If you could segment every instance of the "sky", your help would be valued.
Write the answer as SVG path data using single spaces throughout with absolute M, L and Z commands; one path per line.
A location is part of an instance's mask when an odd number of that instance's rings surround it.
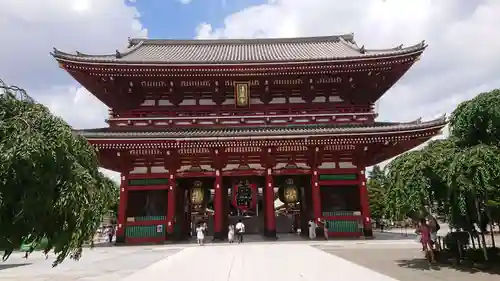
M 61 69 L 49 54 L 54 47 L 67 52 L 77 51 L 94 54 L 112 53 L 127 46 L 129 37 L 169 38 L 179 39 L 202 38 L 249 38 L 314 36 L 354 33 L 356 42 L 369 48 L 382 48 L 419 43 L 424 40 L 429 46 L 419 62 L 391 89 L 378 101 L 379 121 L 411 121 L 421 117 L 425 120 L 451 113 L 457 104 L 482 92 L 500 87 L 500 0 L 358 0 L 354 1 L 336 0 L 91 0 L 0 0 L 0 32 L 2 39 L 0 50 L 0 78 L 9 84 L 14 84 L 26 89 L 32 97 L 49 107 L 54 114 L 62 117 L 75 128 L 106 127 L 107 108 Z M 106 172 L 117 180 L 118 174 Z

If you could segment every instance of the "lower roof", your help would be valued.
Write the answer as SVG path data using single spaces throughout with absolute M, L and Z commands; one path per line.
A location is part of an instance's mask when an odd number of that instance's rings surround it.
M 231 126 L 219 127 L 164 128 L 158 129 L 139 127 L 116 127 L 76 130 L 75 132 L 89 139 L 153 139 L 186 140 L 218 140 L 222 138 L 243 139 L 257 139 L 264 138 L 286 136 L 309 137 L 330 135 L 333 136 L 343 136 L 380 135 L 398 133 L 415 133 L 432 130 L 441 130 L 446 124 L 446 118 L 442 117 L 437 119 L 425 122 L 417 121 L 405 123 L 381 122 L 375 122 L 374 124 L 366 125 L 357 124 L 353 125 L 306 124 L 302 125 L 274 125 L 254 127 Z

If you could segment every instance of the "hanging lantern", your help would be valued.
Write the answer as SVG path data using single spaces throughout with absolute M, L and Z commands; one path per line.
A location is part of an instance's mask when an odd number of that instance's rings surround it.
M 194 209 L 200 209 L 208 199 L 208 196 L 206 196 L 207 190 L 203 188 L 202 183 L 201 181 L 195 181 L 191 190 L 191 203 Z
M 294 183 L 293 179 L 289 177 L 285 182 L 284 186 L 280 187 L 278 191 L 278 195 L 280 200 L 284 203 L 288 205 L 294 205 L 300 201 L 300 190 Z
M 243 211 L 247 211 L 256 207 L 257 197 L 257 188 L 255 184 L 249 184 L 247 180 L 246 182 L 241 181 L 240 183 L 234 186 L 232 194 L 233 194 L 233 206 Z

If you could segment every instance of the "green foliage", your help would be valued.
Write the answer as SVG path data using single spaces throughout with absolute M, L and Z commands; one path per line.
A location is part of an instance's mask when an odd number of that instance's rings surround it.
M 426 176 L 427 174 L 429 160 L 425 152 L 419 151 L 411 151 L 393 160 L 387 167 L 388 173 L 387 172 L 386 190 L 387 194 L 386 199 L 387 208 L 386 213 L 388 217 L 396 220 L 400 220 L 406 217 L 408 213 L 420 212 L 423 206 L 427 205 L 430 200 L 430 194 L 427 192 L 430 186 L 430 179 Z
M 95 151 L 85 138 L 74 134 L 71 127 L 61 119 L 52 115 L 46 107 L 33 101 L 20 89 L 6 86 L 0 82 L 0 151 L 0 249 L 5 250 L 4 259 L 7 259 L 14 249 L 19 248 L 22 242 L 37 244 L 44 238 L 48 239 L 45 253 L 53 249 L 57 257 L 54 266 L 62 262 L 68 255 L 75 259 L 80 257 L 83 245 L 91 240 L 108 208 L 110 202 L 116 195 L 114 183 L 98 171 L 98 163 Z
M 383 170 L 381 170 L 379 166 L 374 166 L 372 171 L 367 182 L 367 189 L 368 191 L 371 215 L 373 219 L 377 220 L 383 217 L 385 209 L 386 194 L 385 185 L 384 186 L 385 180 L 385 175 Z
M 500 188 L 500 89 L 480 94 L 475 98 L 459 105 L 453 113 L 450 122 L 451 135 L 448 139 L 432 141 L 422 150 L 405 153 L 394 160 L 387 166 L 386 192 L 387 190 L 386 204 L 387 208 L 386 213 L 391 219 L 399 219 L 406 214 L 418 212 L 422 212 L 426 207 L 439 214 L 445 216 L 450 224 L 454 227 L 470 231 L 475 223 L 484 229 L 489 218 L 487 214 L 491 213 L 491 218 L 496 221 L 500 220 Z
M 492 91 L 480 94 L 473 99 L 461 103 L 455 110 L 451 116 L 450 121 L 451 135 L 455 137 L 462 146 L 473 146 L 479 144 L 486 144 L 496 146 L 500 146 L 500 90 L 498 89 Z

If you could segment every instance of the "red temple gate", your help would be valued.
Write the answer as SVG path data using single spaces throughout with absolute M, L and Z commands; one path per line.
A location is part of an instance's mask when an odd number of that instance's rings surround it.
M 130 243 L 159 242 L 169 239 L 179 239 L 189 234 L 192 222 L 210 222 L 214 238 L 223 239 L 231 219 L 242 218 L 240 210 L 234 210 L 231 198 L 245 206 L 244 214 L 255 219 L 256 231 L 275 238 L 282 217 L 277 215 L 277 190 L 290 176 L 297 180 L 299 197 L 293 208 L 300 217 L 302 229 L 309 219 L 327 220 L 331 236 L 372 236 L 365 172 L 365 168 L 395 156 L 422 143 L 439 133 L 446 123 L 444 118 L 423 122 L 376 122 L 375 102 L 419 59 L 426 46 L 423 42 L 412 47 L 372 50 L 357 46 L 352 35 L 322 37 L 277 39 L 219 40 L 172 40 L 132 39 L 126 51 L 110 55 L 70 54 L 55 50 L 53 54 L 61 67 L 110 108 L 108 123 L 110 127 L 77 131 L 97 147 L 102 167 L 122 173 L 121 180 L 117 241 Z M 232 194 L 236 182 L 248 182 L 252 194 Z

